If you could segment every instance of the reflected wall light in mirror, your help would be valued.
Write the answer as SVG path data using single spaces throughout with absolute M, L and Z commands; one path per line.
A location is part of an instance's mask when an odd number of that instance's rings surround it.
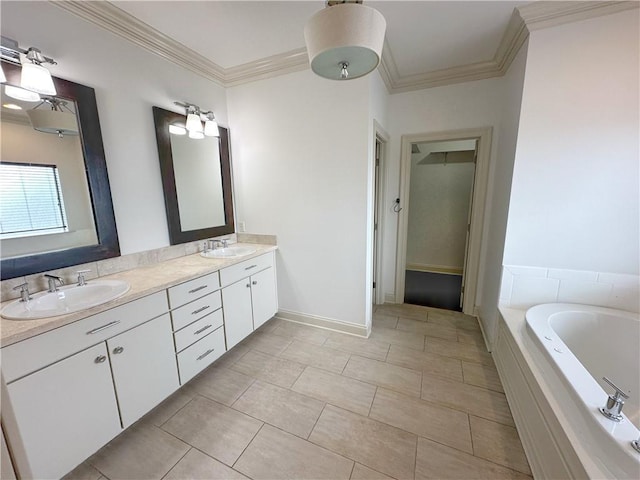
M 154 116 L 170 241 L 172 245 L 234 233 L 234 225 L 228 129 L 219 126 L 219 137 L 204 135 L 204 128 L 202 133 L 192 129 L 187 136 L 187 116 L 157 107 L 152 107 Z M 198 139 L 191 138 L 198 133 L 202 136 Z
M 86 86 L 54 77 L 53 82 L 58 95 L 42 97 L 44 116 L 53 122 L 46 125 L 35 118 L 36 124 L 50 133 L 36 132 L 25 112 L 34 109 L 35 104 L 18 100 L 13 102 L 23 108 L 12 115 L 7 115 L 8 110 L 2 107 L 2 162 L 32 166 L 51 166 L 46 171 L 58 170 L 61 202 L 65 211 L 60 211 L 60 225 L 44 234 L 34 230 L 22 234 L 15 232 L 2 239 L 1 279 L 7 279 L 104 259 L 120 255 L 119 246 L 94 89 Z M 20 87 L 21 68 L 20 64 L 3 62 L 2 67 L 8 80 L 2 87 L 3 105 L 7 99 L 6 87 Z M 51 119 L 52 103 L 65 102 L 64 116 Z M 2 215 L 9 211 L 3 201 Z M 62 117 L 66 131 L 62 129 Z

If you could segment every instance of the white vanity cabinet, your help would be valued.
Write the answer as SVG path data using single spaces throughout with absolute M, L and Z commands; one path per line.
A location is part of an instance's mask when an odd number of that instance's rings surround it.
M 126 428 L 140 418 L 176 390 L 179 386 L 169 314 L 164 315 L 107 340 L 109 355 L 118 404 L 123 428 Z
M 220 278 L 223 286 L 222 293 L 222 299 L 225 322 L 225 330 L 227 349 L 231 348 L 276 314 L 277 310 L 277 297 L 274 261 L 274 256 L 271 252 L 220 270 Z
M 220 291 L 220 283 L 218 271 L 169 288 L 168 295 L 171 308 L 171 318 L 174 334 L 175 349 L 181 385 L 184 384 L 226 352 L 224 337 L 222 303 Z
M 3 422 L 7 432 L 17 469 L 21 478 L 45 479 L 61 477 L 119 433 L 121 428 L 106 345 L 102 343 L 69 357 L 7 386 L 9 402 L 3 399 Z
M 178 388 L 178 377 L 166 295 L 163 291 L 9 346 L 2 349 L 2 372 L 3 378 L 2 421 L 20 478 L 46 479 L 62 477 L 132 423 Z

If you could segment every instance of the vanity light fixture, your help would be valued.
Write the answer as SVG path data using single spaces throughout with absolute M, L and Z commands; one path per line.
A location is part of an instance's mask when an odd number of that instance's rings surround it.
M 185 127 L 179 125 L 175 125 L 171 124 L 173 125 L 169 125 L 169 132 L 170 134 L 179 135 L 183 135 L 187 134 L 187 131 Z
M 25 49 L 19 47 L 17 41 L 2 36 L 0 46 L 0 53 L 3 59 L 13 63 L 22 65 L 20 85 L 21 88 L 44 95 L 49 95 L 53 96 L 57 94 L 54 83 L 49 70 L 42 65 L 48 63 L 54 65 L 58 63 L 51 58 L 44 56 L 38 48 L 32 47 Z
M 186 131 L 181 133 L 182 126 L 170 125 L 169 132 L 180 135 L 188 132 L 189 138 L 197 139 L 201 139 L 207 136 L 219 137 L 219 133 L 218 124 L 212 111 L 202 112 L 199 106 L 193 104 L 180 102 L 174 102 L 175 105 L 185 108 L 186 112 L 186 123 L 185 125 Z M 202 116 L 206 117 L 203 129 Z
M 40 94 L 35 92 L 18 87 L 11 85 L 5 85 L 5 94 L 10 97 L 19 100 L 29 102 L 36 102 L 41 100 Z
M 218 125 L 213 112 L 209 111 L 210 112 L 204 112 L 203 114 L 206 118 L 204 126 L 204 135 L 211 137 L 220 137 Z
M 382 14 L 373 8 L 362 5 L 362 0 L 328 0 L 324 9 L 318 12 L 309 19 L 304 30 L 304 34 L 311 68 L 313 72 L 322 77 L 335 80 L 352 80 L 366 75 L 377 67 L 381 59 L 386 27 L 386 22 Z
M 12 110 L 22 110 L 22 107 L 18 105 L 9 103 L 6 103 L 2 105 L 4 108 Z

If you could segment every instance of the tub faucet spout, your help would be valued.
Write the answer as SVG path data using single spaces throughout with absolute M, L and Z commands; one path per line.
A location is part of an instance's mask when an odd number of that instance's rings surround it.
M 606 377 L 603 377 L 603 380 L 615 389 L 615 393 L 608 396 L 606 404 L 604 407 L 599 408 L 599 410 L 604 416 L 613 421 L 620 422 L 623 418 L 621 412 L 624 405 L 624 400 L 629 398 L 628 394 L 618 387 L 610 380 Z

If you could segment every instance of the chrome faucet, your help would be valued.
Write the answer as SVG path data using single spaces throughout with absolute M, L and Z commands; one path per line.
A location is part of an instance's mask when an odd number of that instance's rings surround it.
M 58 283 L 63 286 L 64 282 L 61 277 L 49 274 L 44 274 L 44 277 L 47 278 L 48 282 L 48 291 L 49 293 L 53 293 L 58 291 Z
M 24 283 L 13 288 L 13 290 L 17 290 L 20 289 L 21 300 L 19 301 L 23 302 L 27 302 L 31 299 L 30 294 L 28 288 L 28 283 L 24 282 L 26 283 Z
M 91 269 L 87 269 L 83 270 L 76 271 L 77 275 L 77 286 L 84 286 L 88 283 L 86 283 L 85 274 L 90 273 L 91 273 Z
M 629 398 L 628 394 L 618 387 L 610 380 L 606 377 L 603 377 L 603 380 L 615 389 L 615 393 L 608 396 L 606 404 L 604 407 L 599 408 L 600 413 L 612 421 L 619 422 L 623 419 L 621 412 L 624 405 L 624 400 Z

